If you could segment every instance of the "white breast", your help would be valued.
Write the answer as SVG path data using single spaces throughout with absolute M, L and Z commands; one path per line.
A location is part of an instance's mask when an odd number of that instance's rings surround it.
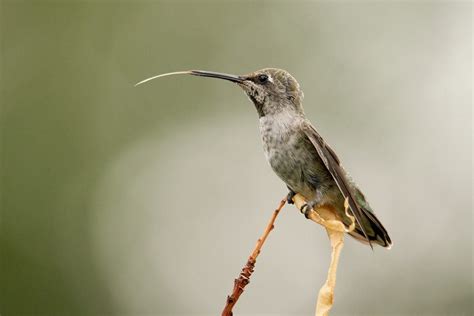
M 277 167 L 273 158 L 277 155 L 283 155 L 291 160 L 293 153 L 293 148 L 298 140 L 298 133 L 295 131 L 301 123 L 301 119 L 287 112 L 282 112 L 268 116 L 264 116 L 260 118 L 260 128 L 264 152 L 267 159 L 274 169 Z

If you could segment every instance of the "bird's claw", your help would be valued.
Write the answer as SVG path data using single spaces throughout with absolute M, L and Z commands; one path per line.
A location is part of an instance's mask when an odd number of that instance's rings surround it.
M 304 214 L 307 220 L 308 219 L 310 218 L 310 212 L 313 211 L 313 206 L 311 204 L 305 203 L 301 206 L 300 211 L 300 212 Z
M 290 191 L 287 196 L 287 203 L 290 204 L 294 204 L 294 203 L 293 199 L 296 194 L 295 192 L 290 190 Z

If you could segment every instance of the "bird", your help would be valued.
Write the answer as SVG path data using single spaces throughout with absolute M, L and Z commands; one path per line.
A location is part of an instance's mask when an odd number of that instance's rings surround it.
M 151 77 L 139 82 L 136 86 L 160 77 L 185 74 L 202 77 L 214 78 L 229 81 L 239 86 L 245 93 L 254 105 L 259 118 L 259 125 L 264 153 L 269 164 L 275 173 L 286 185 L 289 191 L 287 197 L 288 203 L 293 204 L 293 198 L 297 193 L 304 197 L 307 202 L 299 209 L 308 218 L 308 212 L 327 205 L 347 227 L 354 221 L 355 227 L 349 234 L 357 240 L 368 245 L 376 244 L 386 248 L 391 248 L 392 242 L 386 230 L 375 214 L 361 190 L 343 167 L 340 160 L 334 151 L 319 134 L 304 112 L 303 105 L 304 94 L 298 82 L 290 73 L 285 70 L 274 68 L 266 68 L 243 75 L 235 75 L 217 72 L 200 70 L 192 70 L 167 73 Z

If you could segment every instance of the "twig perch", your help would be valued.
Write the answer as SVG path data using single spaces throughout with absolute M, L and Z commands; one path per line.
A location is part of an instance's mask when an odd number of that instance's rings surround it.
M 326 228 L 331 244 L 332 249 L 331 260 L 326 282 L 321 288 L 318 295 L 315 314 L 317 316 L 327 316 L 333 305 L 334 299 L 334 292 L 336 280 L 337 267 L 341 250 L 342 250 L 344 243 L 344 233 L 352 231 L 355 226 L 354 218 L 348 214 L 348 204 L 346 199 L 345 205 L 346 215 L 352 220 L 352 224 L 347 229 L 340 219 L 336 218 L 335 213 L 332 211 L 330 206 L 324 206 L 309 212 L 308 217 L 312 220 Z M 293 199 L 296 207 L 300 210 L 306 201 L 301 195 L 297 194 Z
M 337 218 L 331 206 L 325 206 L 321 207 L 316 210 L 312 210 L 307 214 L 310 219 L 326 228 L 332 247 L 331 261 L 326 282 L 320 289 L 316 305 L 315 316 L 328 316 L 334 301 L 334 292 L 336 280 L 337 267 L 341 250 L 344 244 L 344 233 L 352 231 L 355 227 L 355 218 L 348 213 L 348 204 L 346 199 L 344 206 L 346 210 L 346 214 L 352 221 L 350 226 L 346 227 L 341 220 Z M 255 247 L 246 264 L 243 268 L 238 278 L 234 280 L 234 286 L 232 294 L 227 297 L 226 304 L 222 312 L 221 316 L 233 316 L 232 310 L 243 292 L 246 285 L 250 282 L 250 278 L 254 270 L 256 260 L 266 239 L 271 231 L 274 227 L 274 223 L 280 211 L 286 203 L 286 199 L 283 199 L 273 214 L 262 235 L 258 240 Z M 301 195 L 297 194 L 293 199 L 295 205 L 299 210 L 307 202 Z
M 254 270 L 256 260 L 266 239 L 271 231 L 274 227 L 274 223 L 280 211 L 286 203 L 286 199 L 282 199 L 279 205 L 275 211 L 274 211 L 272 216 L 262 235 L 258 240 L 255 247 L 246 264 L 243 268 L 238 278 L 234 280 L 234 286 L 233 291 L 231 295 L 227 296 L 226 304 L 222 312 L 221 316 L 232 316 L 233 314 L 232 310 L 240 296 L 243 292 L 246 285 L 250 282 L 250 278 Z

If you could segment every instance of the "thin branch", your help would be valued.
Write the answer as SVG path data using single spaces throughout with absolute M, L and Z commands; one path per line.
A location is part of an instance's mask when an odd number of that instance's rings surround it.
M 240 296 L 243 292 L 246 285 L 250 282 L 250 278 L 254 270 L 256 260 L 269 234 L 274 227 L 274 223 L 280 211 L 286 203 L 286 199 L 282 199 L 278 207 L 273 213 L 271 218 L 262 235 L 258 240 L 255 247 L 246 264 L 243 268 L 238 278 L 234 280 L 234 286 L 232 294 L 229 296 L 227 296 L 226 304 L 222 312 L 221 316 L 232 316 L 233 314 L 232 310 L 234 306 L 237 302 Z

